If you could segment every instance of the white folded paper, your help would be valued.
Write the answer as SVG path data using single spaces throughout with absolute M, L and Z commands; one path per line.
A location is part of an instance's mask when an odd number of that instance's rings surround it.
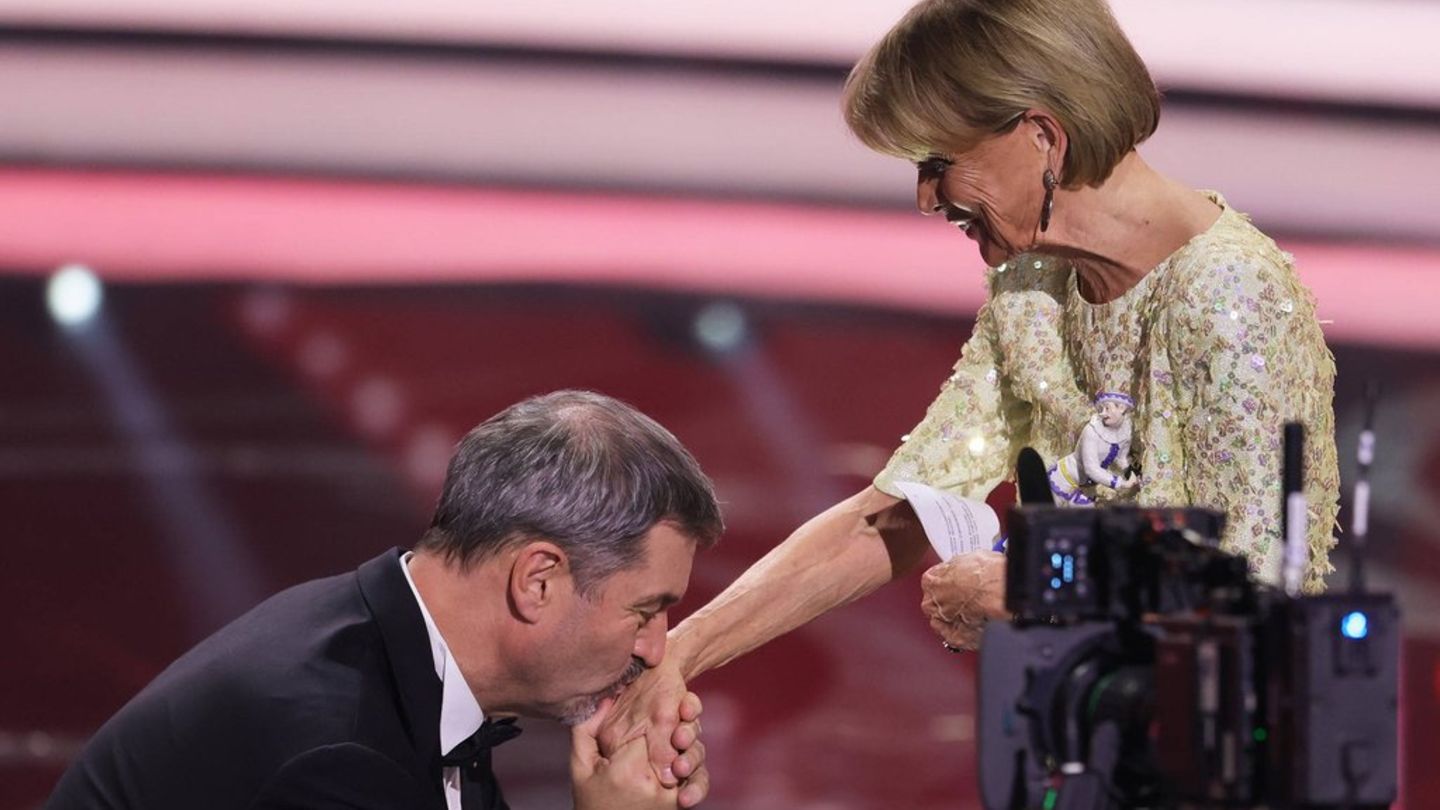
M 999 535 L 1000 527 L 998 516 L 986 503 L 957 496 L 926 485 L 912 482 L 902 482 L 897 485 L 918 516 L 931 545 L 944 562 L 956 555 L 981 550 L 992 550 Z

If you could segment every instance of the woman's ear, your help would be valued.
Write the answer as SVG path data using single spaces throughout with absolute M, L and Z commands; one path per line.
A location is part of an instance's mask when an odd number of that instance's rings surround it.
M 508 585 L 510 601 L 517 616 L 528 623 L 538 622 L 547 610 L 569 597 L 573 589 L 568 557 L 563 549 L 548 541 L 538 540 L 523 545 L 515 556 L 511 567 Z
M 1062 171 L 1068 148 L 1068 136 L 1058 120 L 1050 113 L 1042 109 L 1031 109 L 1026 112 L 1025 120 L 1030 126 L 1028 131 L 1032 144 L 1036 150 L 1047 154 L 1046 167 L 1052 170 L 1063 185 Z

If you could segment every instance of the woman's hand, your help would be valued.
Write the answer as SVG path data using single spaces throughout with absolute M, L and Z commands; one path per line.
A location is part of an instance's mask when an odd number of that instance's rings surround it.
M 671 810 L 678 805 L 678 790 L 661 784 L 648 762 L 644 739 L 637 737 L 608 755 L 603 755 L 596 735 L 612 707 L 607 701 L 596 715 L 572 729 L 571 777 L 575 810 Z
M 652 769 L 661 784 L 667 787 L 679 786 L 678 805 L 683 808 L 697 806 L 708 791 L 708 777 L 703 766 L 704 746 L 699 740 L 699 718 L 702 708 L 699 697 L 688 691 L 677 665 L 667 658 L 657 666 L 647 671 L 620 694 L 597 732 L 599 751 L 607 757 L 626 748 L 632 741 L 642 741 Z
M 932 627 L 950 647 L 972 651 L 978 647 L 987 621 L 993 618 L 1004 619 L 1010 617 L 1004 606 L 1005 555 L 997 552 L 979 551 L 959 555 L 926 571 L 922 577 L 923 598 L 921 606 Z
M 689 809 L 701 803 L 710 791 L 710 774 L 706 769 L 706 748 L 700 740 L 700 698 L 688 691 L 678 706 L 678 723 L 667 742 L 667 764 L 664 769 L 670 779 L 662 781 L 651 761 L 645 734 L 633 734 L 612 749 L 606 749 L 600 729 L 624 726 L 617 703 L 607 699 L 596 715 L 572 729 L 572 747 L 570 751 L 570 769 L 577 810 Z M 674 748 L 681 752 L 676 758 Z

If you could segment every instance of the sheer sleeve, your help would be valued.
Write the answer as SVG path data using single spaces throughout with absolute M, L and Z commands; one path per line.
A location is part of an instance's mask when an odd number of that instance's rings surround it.
M 983 500 L 998 483 L 1011 477 L 1020 449 L 1031 445 L 1049 462 L 1072 451 L 1077 433 L 1090 414 L 1089 397 L 1082 393 L 1065 347 L 1062 331 L 1068 276 L 1040 260 L 1027 258 L 993 270 L 989 275 L 990 298 L 978 314 L 975 329 L 960 358 L 921 422 L 909 433 L 875 481 L 876 488 L 901 498 L 896 482 L 916 481 L 967 497 Z
M 988 304 L 980 311 L 973 334 L 963 348 L 960 358 L 921 422 L 911 430 L 874 482 L 877 488 L 896 497 L 903 497 L 895 484 L 910 481 L 924 483 L 966 497 L 983 499 L 1007 474 L 1014 435 L 1006 413 L 1019 405 L 1002 387 L 992 319 L 992 306 Z
M 1339 488 L 1333 417 L 1334 364 L 1316 319 L 1313 297 L 1300 283 L 1286 257 L 1277 250 L 1265 254 L 1248 251 L 1212 258 L 1207 268 L 1189 276 L 1169 313 L 1168 349 L 1181 411 L 1179 443 L 1188 502 L 1222 509 L 1228 515 L 1223 547 L 1248 557 L 1252 572 L 1267 582 L 1279 582 L 1283 557 L 1281 518 L 1281 472 L 1283 424 L 1299 420 L 1306 428 L 1305 478 L 1309 509 L 1310 560 L 1303 585 L 1308 592 L 1322 590 L 1329 564 Z

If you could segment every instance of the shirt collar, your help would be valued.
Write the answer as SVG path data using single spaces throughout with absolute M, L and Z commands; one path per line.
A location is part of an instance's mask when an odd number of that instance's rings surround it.
M 402 570 L 423 617 L 431 647 L 435 671 L 442 683 L 442 692 L 439 733 L 441 755 L 448 754 L 460 743 L 478 731 L 485 718 L 483 711 L 460 671 L 420 594 L 408 569 L 408 563 L 414 552 L 406 552 L 399 558 Z

